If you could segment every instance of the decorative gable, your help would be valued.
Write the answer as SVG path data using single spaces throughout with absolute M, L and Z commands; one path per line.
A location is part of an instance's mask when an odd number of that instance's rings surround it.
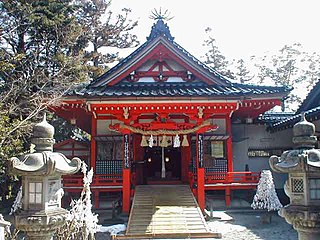
M 174 39 L 171 34 L 167 25 L 163 22 L 162 18 L 158 20 L 153 26 L 150 34 L 145 43 L 114 67 L 91 83 L 88 87 L 93 87 L 112 86 L 123 81 L 145 82 L 147 77 L 149 82 L 153 79 L 154 82 L 176 81 L 181 82 L 189 82 L 196 79 L 209 85 L 227 86 L 231 84 L 227 79 L 217 72 L 204 64 L 193 56 L 173 40 Z
M 173 60 L 166 58 L 161 60 L 157 59 L 149 59 L 140 67 L 134 71 L 131 72 L 127 78 L 128 82 L 182 82 L 184 81 L 189 82 L 194 80 L 195 78 L 191 71 L 190 71 Z

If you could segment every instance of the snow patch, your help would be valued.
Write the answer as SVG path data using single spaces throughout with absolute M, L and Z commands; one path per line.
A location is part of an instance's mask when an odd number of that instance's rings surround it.
M 115 224 L 117 225 L 105 226 L 100 225 L 97 230 L 97 232 L 109 232 L 111 236 L 113 236 L 125 231 L 126 229 L 126 225 L 124 224 Z

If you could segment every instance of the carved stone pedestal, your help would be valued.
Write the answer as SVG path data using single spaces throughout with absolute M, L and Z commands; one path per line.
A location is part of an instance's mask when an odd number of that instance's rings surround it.
M 284 217 L 289 224 L 292 224 L 294 229 L 297 230 L 299 236 L 299 240 L 319 240 L 320 238 L 320 206 L 318 207 L 311 207 L 313 208 L 302 206 L 292 206 L 288 205 L 279 211 L 280 216 Z
M 63 225 L 65 221 L 65 216 L 67 215 L 68 211 L 64 209 L 60 208 L 55 208 L 54 210 L 36 211 L 38 212 L 30 211 L 21 211 L 20 214 L 15 217 L 15 222 L 19 229 L 27 233 L 29 239 L 43 240 L 47 240 L 51 239 L 55 231 Z
M 313 233 L 312 231 L 311 233 L 309 228 L 308 230 L 304 231 L 300 230 L 302 231 L 298 231 L 298 234 L 299 240 L 319 240 L 320 238 L 320 233 L 318 232 Z

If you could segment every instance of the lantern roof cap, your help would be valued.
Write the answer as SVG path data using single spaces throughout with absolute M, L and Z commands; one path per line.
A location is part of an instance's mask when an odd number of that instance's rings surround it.
M 70 160 L 60 153 L 54 152 L 46 151 L 41 153 L 32 153 L 24 155 L 18 158 L 14 157 L 10 159 L 10 172 L 14 174 L 23 175 L 62 175 L 73 174 L 79 171 L 81 166 L 81 160 L 78 158 L 74 158 Z
M 46 114 L 41 122 L 34 125 L 33 130 L 33 134 L 32 143 L 35 144 L 35 152 L 31 152 L 20 157 L 12 157 L 9 161 L 9 172 L 13 174 L 24 175 L 59 175 L 72 174 L 78 172 L 81 166 L 81 160 L 78 158 L 74 158 L 70 160 L 60 153 L 54 152 L 52 151 L 52 147 L 54 143 L 53 135 L 54 133 L 54 127 L 46 121 Z
M 36 138 L 53 138 L 54 134 L 54 127 L 50 124 L 47 122 L 46 118 L 46 114 L 44 114 L 43 119 L 40 123 L 35 124 L 33 128 L 33 137 Z
M 298 148 L 312 148 L 316 145 L 317 139 L 315 135 L 315 126 L 313 123 L 309 122 L 306 120 L 304 112 L 301 113 L 301 118 L 300 122 L 296 123 L 293 128 L 293 142 L 296 146 Z

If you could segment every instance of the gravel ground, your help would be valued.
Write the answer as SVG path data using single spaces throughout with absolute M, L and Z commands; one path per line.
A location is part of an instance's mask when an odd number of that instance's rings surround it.
M 298 240 L 297 232 L 293 229 L 291 225 L 287 224 L 283 218 L 279 217 L 276 213 L 272 215 L 272 220 L 270 224 L 263 224 L 261 223 L 259 214 L 249 213 L 228 213 L 233 219 L 233 221 L 209 221 L 208 223 L 211 228 L 215 231 L 222 233 L 222 239 L 225 240 Z
M 233 220 L 225 221 L 212 220 L 208 221 L 209 226 L 215 231 L 222 233 L 222 240 L 298 240 L 297 232 L 290 226 L 292 225 L 287 224 L 283 218 L 279 217 L 276 213 L 272 215 L 272 220 L 270 224 L 263 224 L 261 223 L 259 214 L 253 212 L 247 213 L 249 212 L 243 213 L 238 212 L 236 213 L 229 213 L 227 214 L 233 218 Z M 110 235 L 107 233 L 97 233 L 96 240 L 111 240 Z

